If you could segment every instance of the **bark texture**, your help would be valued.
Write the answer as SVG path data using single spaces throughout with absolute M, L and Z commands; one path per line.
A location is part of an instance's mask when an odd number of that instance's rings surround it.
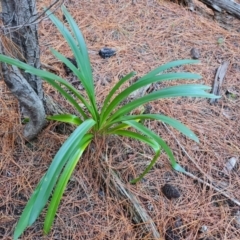
M 0 52 L 7 54 L 6 48 L 12 50 L 11 55 L 20 60 L 25 62 L 34 67 L 40 68 L 40 51 L 38 41 L 38 36 L 37 32 L 38 28 L 37 24 L 30 24 L 37 15 L 35 3 L 35 0 L 1 0 L 2 8 L 2 20 L 5 27 L 4 37 L 7 37 L 8 41 L 5 41 L 0 48 Z M 24 132 L 24 136 L 29 140 L 35 137 L 45 124 L 45 112 L 43 103 L 44 97 L 42 86 L 42 80 L 38 77 L 28 73 L 19 70 L 15 67 L 8 66 L 2 63 L 2 67 L 4 80 L 14 95 L 19 101 L 21 109 L 25 115 L 27 114 L 31 121 L 25 126 Z M 11 41 L 16 45 L 16 49 L 12 48 L 12 44 Z M 18 28 L 12 28 L 18 26 Z
M 45 125 L 45 113 L 43 105 L 35 91 L 31 88 L 29 84 L 19 71 L 19 69 L 14 66 L 8 68 L 7 64 L 2 64 L 2 70 L 5 82 L 8 87 L 12 93 L 18 100 L 21 105 L 29 114 L 31 119 L 24 129 L 24 136 L 29 140 L 34 138 Z
M 179 4 L 183 4 L 184 6 L 188 6 L 194 3 L 193 2 L 192 0 L 169 0 L 171 1 Z
M 216 11 L 221 12 L 221 11 L 225 11 L 239 19 L 240 19 L 240 4 L 235 2 L 231 0 L 198 0 L 200 1 L 207 5 L 209 7 Z

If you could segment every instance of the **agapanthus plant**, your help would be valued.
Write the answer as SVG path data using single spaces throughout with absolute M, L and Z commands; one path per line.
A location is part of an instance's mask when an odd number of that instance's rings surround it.
M 169 158 L 172 168 L 181 172 L 186 172 L 175 160 L 171 149 L 163 139 L 145 126 L 141 120 L 149 119 L 163 122 L 173 127 L 189 138 L 197 142 L 199 141 L 196 135 L 182 123 L 176 120 L 161 114 L 143 114 L 133 115 L 133 110 L 149 102 L 163 98 L 184 97 L 216 98 L 216 96 L 205 91 L 210 89 L 210 87 L 198 84 L 187 84 L 167 87 L 150 93 L 129 101 L 125 101 L 133 92 L 149 84 L 182 79 L 201 79 L 200 75 L 192 73 L 180 72 L 165 72 L 171 68 L 199 62 L 194 60 L 179 60 L 167 63 L 153 70 L 119 93 L 117 93 L 121 86 L 132 78 L 135 74 L 133 71 L 124 77 L 113 87 L 100 107 L 97 105 L 92 72 L 87 49 L 83 36 L 76 23 L 64 6 L 62 8 L 63 13 L 69 25 L 64 24 L 53 14 L 49 10 L 47 13 L 49 17 L 64 37 L 72 51 L 77 63 L 77 67 L 63 55 L 55 50 L 51 49 L 52 54 L 65 64 L 79 80 L 86 92 L 86 98 L 72 85 L 62 78 L 52 73 L 32 67 L 18 60 L 2 55 L 0 55 L 0 61 L 16 66 L 26 72 L 37 75 L 47 82 L 54 88 L 59 91 L 62 95 L 76 109 L 76 115 L 70 114 L 64 114 L 47 117 L 48 119 L 73 124 L 77 126 L 73 133 L 71 134 L 56 154 L 51 164 L 34 191 L 24 210 L 16 227 L 14 234 L 14 239 L 18 238 L 28 226 L 32 225 L 38 217 L 51 196 L 44 224 L 44 234 L 49 232 L 61 199 L 67 184 L 82 154 L 93 139 L 94 135 L 118 135 L 138 140 L 148 145 L 154 150 L 155 154 L 149 165 L 146 168 L 139 176 L 130 182 L 135 184 L 146 175 L 159 158 L 161 151 L 165 151 Z

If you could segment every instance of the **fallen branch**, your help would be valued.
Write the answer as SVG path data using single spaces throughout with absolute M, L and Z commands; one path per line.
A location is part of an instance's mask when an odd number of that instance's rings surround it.
M 121 181 L 118 177 L 116 173 L 112 170 L 111 169 L 111 174 L 114 181 L 113 181 L 116 186 L 119 190 L 123 196 L 127 197 L 132 203 L 134 207 L 137 214 L 145 225 L 147 226 L 149 232 L 150 231 L 151 231 L 154 238 L 156 239 L 160 239 L 160 233 L 158 232 L 154 222 L 150 216 L 148 215 L 146 211 L 141 205 L 137 199 L 126 187 Z
M 111 176 L 111 179 L 112 187 L 110 183 L 109 187 L 114 193 L 117 189 L 120 194 L 125 198 L 129 199 L 129 200 L 133 205 L 133 211 L 135 214 L 136 219 L 133 219 L 140 223 L 143 222 L 147 229 L 147 231 L 151 232 L 154 239 L 160 239 L 160 234 L 157 229 L 155 224 L 151 217 L 150 217 L 146 211 L 141 205 L 141 204 L 136 197 L 131 192 L 127 187 L 120 179 L 116 173 L 110 168 L 108 170 Z M 102 156 L 102 158 L 107 164 L 108 160 L 107 156 Z M 103 179 L 107 179 L 104 177 L 103 175 Z
M 237 18 L 240 19 L 240 4 L 235 2 L 232 0 L 198 0 L 203 3 L 213 10 L 215 13 L 217 12 L 221 13 L 225 11 L 231 15 L 232 15 Z M 195 6 L 192 0 L 178 0 L 179 5 L 180 4 L 183 4 L 184 6 L 188 6 L 188 9 L 192 11 L 194 11 Z M 169 0 L 176 2 L 177 0 Z

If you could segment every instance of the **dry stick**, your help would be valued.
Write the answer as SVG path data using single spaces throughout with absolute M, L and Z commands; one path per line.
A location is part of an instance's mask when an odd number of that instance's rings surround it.
M 126 186 L 123 184 L 114 171 L 110 169 L 112 175 L 115 183 L 116 183 L 119 188 L 120 192 L 124 195 L 131 201 L 140 217 L 146 225 L 147 223 L 150 225 L 147 225 L 149 229 L 147 230 L 151 230 L 154 237 L 154 238 L 159 239 L 160 239 L 160 234 L 157 230 L 154 222 L 151 217 L 147 214 L 146 210 L 141 206 L 137 199 L 131 192 L 127 190 Z
M 227 70 L 228 67 L 230 62 L 228 61 L 223 62 L 219 67 L 218 67 L 215 77 L 213 85 L 213 88 L 212 93 L 218 96 L 222 95 L 221 94 L 221 89 Z M 219 100 L 215 98 L 211 98 L 213 99 L 210 99 L 210 103 L 212 104 L 217 102 Z
M 115 172 L 110 168 L 109 169 L 110 173 L 112 177 L 113 186 L 114 184 L 116 188 L 117 187 L 122 195 L 127 197 L 132 203 L 137 213 L 142 220 L 146 225 L 149 231 L 150 230 L 152 233 L 154 238 L 156 239 L 160 239 L 160 234 L 157 229 L 155 224 L 151 217 L 150 217 L 146 211 L 141 205 L 136 197 L 130 191 L 124 183 L 122 183 L 122 182 Z M 108 163 L 108 158 L 106 154 L 105 158 L 102 154 L 102 159 L 106 162 Z
M 213 188 L 213 189 L 226 197 L 239 206 L 240 206 L 240 201 L 232 197 L 227 193 L 223 190 L 220 189 L 216 187 L 214 183 L 212 183 L 211 177 L 206 174 L 199 166 L 195 160 L 189 155 L 185 149 L 178 140 L 172 131 L 167 127 L 165 123 L 162 123 L 167 130 L 174 138 L 177 143 L 181 148 L 187 156 L 196 166 L 201 173 L 208 179 L 210 183 L 208 183 L 205 181 L 186 171 L 185 170 L 184 174 L 198 181 L 199 182 L 204 184 L 209 187 Z
M 44 14 L 56 4 L 59 0 L 57 0 L 53 3 L 42 12 L 37 18 L 30 22 L 30 24 L 35 24 L 37 20 L 41 18 Z M 64 2 L 64 1 L 60 4 L 61 6 Z

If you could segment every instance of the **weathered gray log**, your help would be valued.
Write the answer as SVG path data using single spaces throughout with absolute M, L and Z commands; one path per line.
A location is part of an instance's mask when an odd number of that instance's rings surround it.
M 225 11 L 237 18 L 240 19 L 240 4 L 235 2 L 232 0 L 198 0 L 200 1 L 216 12 L 221 12 Z M 183 4 L 184 6 L 188 6 L 189 9 L 193 11 L 194 9 L 194 5 L 192 0 L 171 0 L 169 1 L 178 2 L 179 4 Z
M 25 26 L 25 24 L 32 22 L 37 15 L 36 8 L 36 4 L 35 0 L 23 0 L 19 1 L 15 0 L 1 0 L 2 8 L 2 20 L 6 30 L 5 35 L 8 39 L 14 43 L 20 51 L 23 57 L 21 60 L 36 68 L 40 68 L 40 51 L 38 41 L 38 34 L 37 32 L 38 28 L 37 24 L 33 24 Z M 29 140 L 35 137 L 43 127 L 45 122 L 45 112 L 43 103 L 44 97 L 42 86 L 42 80 L 37 76 L 21 71 L 14 67 L 9 67 L 5 64 L 1 64 L 2 66 L 4 80 L 14 95 L 19 101 L 20 105 L 23 110 L 24 114 L 27 114 L 31 121 L 25 126 L 24 132 L 24 136 Z M 4 45 L 2 45 L 0 53 L 6 54 Z M 19 55 L 14 57 L 19 58 Z M 17 26 L 19 28 L 13 28 Z
M 200 1 L 207 5 L 207 6 L 215 11 L 216 11 L 220 12 L 225 11 L 239 19 L 240 19 L 240 4 L 235 2 L 231 0 L 198 0 Z

